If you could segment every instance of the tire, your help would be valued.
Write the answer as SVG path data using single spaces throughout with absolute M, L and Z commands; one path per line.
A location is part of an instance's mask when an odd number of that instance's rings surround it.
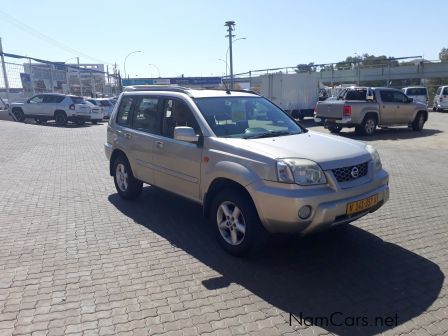
M 61 126 L 66 126 L 68 122 L 68 119 L 66 113 L 63 111 L 59 111 L 55 112 L 55 119 L 56 125 Z
M 12 112 L 16 118 L 18 122 L 24 122 L 26 118 L 24 113 L 22 109 L 20 108 L 14 108 Z
M 370 136 L 374 134 L 377 126 L 377 120 L 375 116 L 371 115 L 367 115 L 364 119 L 361 125 L 357 126 L 356 129 L 357 133 Z
M 303 121 L 305 117 L 306 116 L 301 115 L 297 118 L 301 121 Z
M 250 197 L 243 192 L 233 189 L 225 189 L 217 194 L 211 203 L 210 222 L 213 226 L 218 240 L 221 246 L 230 254 L 237 256 L 243 256 L 248 254 L 256 248 L 261 246 L 262 238 L 267 236 L 267 233 L 262 225 L 255 207 Z
M 75 125 L 82 126 L 86 123 L 85 122 L 84 120 L 77 120 L 75 123 L 77 124 Z
M 423 128 L 425 121 L 426 121 L 425 118 L 424 114 L 422 112 L 418 112 L 411 126 L 414 132 L 415 131 L 421 131 Z
M 333 134 L 339 134 L 341 132 L 342 128 L 341 126 L 328 126 L 329 131 Z
M 133 200 L 137 199 L 140 195 L 142 191 L 143 183 L 134 177 L 129 163 L 127 159 L 121 155 L 115 159 L 113 166 L 113 174 L 115 186 L 117 191 L 121 198 L 128 200 Z
M 432 111 L 434 112 L 438 112 L 438 108 L 435 106 L 433 106 Z
M 97 125 L 98 123 L 98 121 L 92 121 L 92 122 L 93 125 Z

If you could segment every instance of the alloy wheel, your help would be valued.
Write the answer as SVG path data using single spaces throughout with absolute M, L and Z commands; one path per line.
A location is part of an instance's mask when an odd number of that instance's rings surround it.
M 225 201 L 218 207 L 217 216 L 217 223 L 219 231 L 223 239 L 229 244 L 235 246 L 241 244 L 243 241 L 245 236 L 246 226 L 245 220 L 242 212 L 238 206 L 234 203 L 229 201 Z
M 128 174 L 125 166 L 123 163 L 119 163 L 116 168 L 116 171 L 115 178 L 117 182 L 117 184 L 121 191 L 126 192 L 128 188 Z

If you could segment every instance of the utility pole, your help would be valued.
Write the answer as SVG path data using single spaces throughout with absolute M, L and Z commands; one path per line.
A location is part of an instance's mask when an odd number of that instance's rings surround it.
M 224 36 L 227 37 L 228 37 L 229 41 L 230 61 L 230 88 L 233 89 L 234 87 L 233 68 L 233 59 L 232 44 L 232 40 L 235 35 L 232 35 L 232 31 L 234 31 L 235 22 L 233 21 L 226 21 L 224 25 L 228 27 L 228 35 Z
M 80 66 L 79 57 L 77 57 L 78 72 L 78 76 L 80 85 L 80 95 L 81 97 L 83 96 L 82 81 L 81 82 Z
M 0 37 L 0 51 L 2 67 L 4 83 L 5 83 L 6 93 L 6 94 L 8 101 L 9 109 L 8 107 L 8 112 L 9 112 L 11 104 L 10 94 L 9 87 L 8 77 L 7 76 L 3 50 L 2 44 L 2 40 Z M 11 114 L 14 120 L 17 121 L 17 118 L 12 114 Z

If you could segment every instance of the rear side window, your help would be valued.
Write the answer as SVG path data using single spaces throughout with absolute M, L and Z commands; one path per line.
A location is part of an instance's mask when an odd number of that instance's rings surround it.
M 66 97 L 57 95 L 51 96 L 52 95 L 48 95 L 44 97 L 44 103 L 61 103 L 64 99 Z
M 120 125 L 127 126 L 129 125 L 131 108 L 133 103 L 135 99 L 135 97 L 129 96 L 125 96 L 121 101 L 117 114 L 116 122 Z
M 347 91 L 345 98 L 345 100 L 366 100 L 367 90 L 363 89 L 365 90 L 351 90 Z
M 72 102 L 75 104 L 84 104 L 86 103 L 84 99 L 85 98 L 79 97 L 71 97 Z
M 409 88 L 406 93 L 408 94 L 406 95 L 417 96 L 423 96 L 427 95 L 427 93 L 426 88 Z
M 161 134 L 160 102 L 160 98 L 150 97 L 143 97 L 136 105 L 134 112 L 133 121 L 133 125 L 132 123 L 134 129 L 154 134 Z

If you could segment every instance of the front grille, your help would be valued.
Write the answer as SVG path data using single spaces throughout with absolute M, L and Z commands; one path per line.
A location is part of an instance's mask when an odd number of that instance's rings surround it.
M 368 163 L 366 162 L 364 163 L 353 166 L 346 167 L 333 169 L 332 171 L 338 182 L 346 182 L 354 180 L 362 177 L 368 174 Z M 356 169 L 353 168 L 357 168 L 358 174 L 356 174 Z

